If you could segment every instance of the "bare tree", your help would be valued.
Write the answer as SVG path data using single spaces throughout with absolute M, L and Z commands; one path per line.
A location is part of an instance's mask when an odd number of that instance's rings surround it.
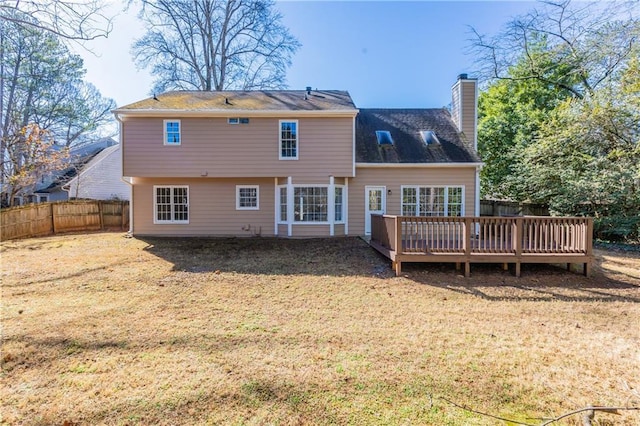
M 81 57 L 70 53 L 66 45 L 56 36 L 36 28 L 11 21 L 0 20 L 0 160 L 0 188 L 3 195 L 8 193 L 6 186 L 12 173 L 21 168 L 22 155 L 18 151 L 28 148 L 22 142 L 22 131 L 34 125 L 56 141 L 56 145 L 69 147 L 84 141 L 105 136 L 105 125 L 112 122 L 110 111 L 115 105 L 114 100 L 103 98 L 94 86 L 83 81 L 84 71 Z
M 586 3 L 573 3 L 569 0 L 555 1 L 539 1 L 540 7 L 507 23 L 503 31 L 492 37 L 485 36 L 472 28 L 473 35 L 471 51 L 476 55 L 481 75 L 487 79 L 530 80 L 534 79 L 553 87 L 571 92 L 576 98 L 582 98 L 586 94 L 592 94 L 595 89 L 621 71 L 632 56 L 640 39 L 639 5 L 637 1 L 626 2 Z M 510 72 L 515 64 L 521 64 L 517 74 Z
M 105 11 L 107 4 L 101 0 L 70 1 L 60 0 L 0 0 L 0 20 L 10 21 L 49 32 L 65 39 L 80 41 L 87 41 L 102 37 L 107 37 L 112 29 L 112 19 L 107 16 Z
M 298 42 L 281 23 L 281 16 L 274 8 L 274 0 L 140 0 L 142 7 L 140 16 L 147 26 L 147 33 L 133 45 L 133 52 L 136 62 L 143 67 L 149 67 L 157 78 L 155 88 L 158 92 L 172 89 L 195 90 L 253 89 L 280 88 L 285 86 L 286 69 L 290 65 L 292 56 L 299 46 Z
M 10 137 L 5 138 L 5 150 L 2 160 L 2 181 L 4 182 L 2 194 L 7 204 L 11 207 L 15 196 L 21 194 L 38 183 L 38 179 L 50 172 L 66 168 L 69 151 L 67 147 L 61 147 L 56 145 L 51 133 L 35 124 L 31 124 L 10 132 Z

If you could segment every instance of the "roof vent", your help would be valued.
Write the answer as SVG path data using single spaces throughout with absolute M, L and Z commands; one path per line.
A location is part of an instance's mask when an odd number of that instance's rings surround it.
M 440 144 L 439 138 L 437 136 L 435 132 L 435 131 L 430 130 L 426 130 L 424 131 L 420 131 L 420 133 L 424 143 L 428 145 Z
M 380 130 L 378 130 L 374 133 L 376 133 L 376 137 L 377 139 L 378 145 L 393 145 L 393 139 L 392 139 L 390 131 Z
M 310 95 L 312 90 L 312 87 L 311 86 L 307 86 L 306 89 L 307 94 Z

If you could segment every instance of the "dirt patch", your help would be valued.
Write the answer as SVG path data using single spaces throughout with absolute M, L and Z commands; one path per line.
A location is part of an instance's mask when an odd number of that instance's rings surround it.
M 497 420 L 463 410 L 446 401 L 536 425 L 546 418 L 588 405 L 640 405 L 640 370 L 640 256 L 598 250 L 592 279 L 551 265 L 524 265 L 521 279 L 495 265 L 474 265 L 469 280 L 455 271 L 454 265 L 408 264 L 402 277 L 394 277 L 388 261 L 358 239 L 294 240 L 256 239 L 126 239 L 123 234 L 100 233 L 5 242 L 0 245 L 2 261 L 2 384 L 0 394 L 3 424 L 366 424 L 495 424 Z M 596 414 L 600 424 L 640 424 L 639 412 L 624 412 L 619 415 Z M 579 424 L 578 419 L 570 418 L 563 424 Z

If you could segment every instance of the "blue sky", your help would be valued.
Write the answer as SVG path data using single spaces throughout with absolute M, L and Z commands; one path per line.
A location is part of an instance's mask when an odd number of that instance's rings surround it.
M 510 18 L 534 8 L 536 3 L 520 1 L 299 1 L 284 0 L 276 3 L 283 16 L 283 22 L 303 45 L 294 57 L 287 79 L 290 89 L 303 89 L 307 86 L 320 89 L 348 90 L 358 107 L 416 108 L 446 106 L 450 101 L 450 88 L 459 73 L 468 73 L 473 76 L 473 57 L 467 52 L 470 36 L 469 25 L 482 33 L 495 34 Z M 129 10 L 120 14 L 115 20 L 113 32 L 108 39 L 91 42 L 86 46 L 94 52 L 80 51 L 85 60 L 88 80 L 97 86 L 104 96 L 113 97 L 120 106 L 148 97 L 151 88 L 152 78 L 147 71 L 137 70 L 129 52 L 134 39 L 141 36 L 143 31 L 135 16 L 135 11 Z

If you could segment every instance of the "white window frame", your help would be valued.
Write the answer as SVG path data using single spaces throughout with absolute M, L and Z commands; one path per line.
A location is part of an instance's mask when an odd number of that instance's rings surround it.
M 250 123 L 250 118 L 246 117 L 230 117 L 226 120 L 228 120 L 228 124 L 233 125 L 237 125 L 241 124 L 246 125 Z
M 294 218 L 291 218 L 291 223 L 298 225 L 303 224 L 301 225 L 309 224 L 313 225 L 324 224 L 346 224 L 346 218 L 347 194 L 346 185 L 335 185 L 335 188 L 342 188 L 342 204 L 341 208 L 342 218 L 341 220 L 335 220 L 335 190 L 333 199 L 334 207 L 334 218 L 329 218 L 329 207 L 327 203 L 327 221 L 299 221 Z M 286 195 L 287 185 L 277 185 L 277 201 L 279 208 L 278 220 L 277 224 L 285 224 L 289 223 L 286 217 L 283 218 L 282 214 L 287 201 Z M 329 185 L 319 184 L 298 184 L 293 186 L 294 192 L 296 188 L 326 188 L 327 192 L 327 202 L 329 202 Z M 282 192 L 284 192 L 284 198 L 282 193 Z M 286 191 L 282 191 L 283 188 Z
M 259 210 L 259 185 L 236 185 L 236 210 Z M 247 207 L 240 205 L 240 195 L 241 189 L 256 189 L 256 195 L 255 199 L 256 205 Z
M 278 129 L 278 139 L 279 143 L 278 146 L 279 160 L 298 160 L 300 152 L 300 144 L 299 125 L 298 120 L 284 119 L 279 120 Z M 283 142 L 282 133 L 282 127 L 283 123 L 294 123 L 296 128 L 296 132 L 295 133 L 296 137 L 295 142 L 295 149 L 296 153 L 295 157 L 293 156 L 282 156 L 282 146 Z
M 334 193 L 334 216 L 333 221 L 337 224 L 345 224 L 345 194 L 346 190 L 344 185 L 335 185 Z M 335 195 L 338 189 L 342 190 L 341 191 L 341 195 L 340 214 L 341 219 L 337 220 L 336 217 L 338 214 L 338 209 L 336 208 L 336 199 Z
M 182 137 L 181 132 L 182 128 L 181 124 L 181 120 L 177 119 L 167 119 L 163 120 L 163 144 L 166 146 L 180 146 L 182 141 Z M 178 125 L 178 134 L 179 142 L 175 143 L 168 142 L 168 136 L 167 125 L 170 123 L 177 123 Z
M 187 185 L 154 185 L 153 188 L 153 224 L 189 224 L 190 215 L 189 186 Z M 168 220 L 158 220 L 157 188 L 168 188 L 172 191 L 170 197 L 171 215 L 172 219 Z M 174 193 L 175 188 L 186 189 L 186 196 L 187 200 L 186 204 L 187 210 L 187 220 L 175 220 L 175 205 L 173 201 Z
M 416 193 L 416 201 L 414 214 L 410 216 L 424 216 L 420 210 L 420 190 L 424 188 L 435 189 L 444 189 L 444 198 L 443 202 L 444 208 L 443 216 L 449 217 L 449 189 L 461 189 L 460 216 L 454 216 L 457 217 L 463 217 L 465 214 L 465 185 L 401 185 L 401 193 L 400 214 L 404 215 L 405 206 L 404 199 L 404 195 L 405 189 L 415 189 Z

